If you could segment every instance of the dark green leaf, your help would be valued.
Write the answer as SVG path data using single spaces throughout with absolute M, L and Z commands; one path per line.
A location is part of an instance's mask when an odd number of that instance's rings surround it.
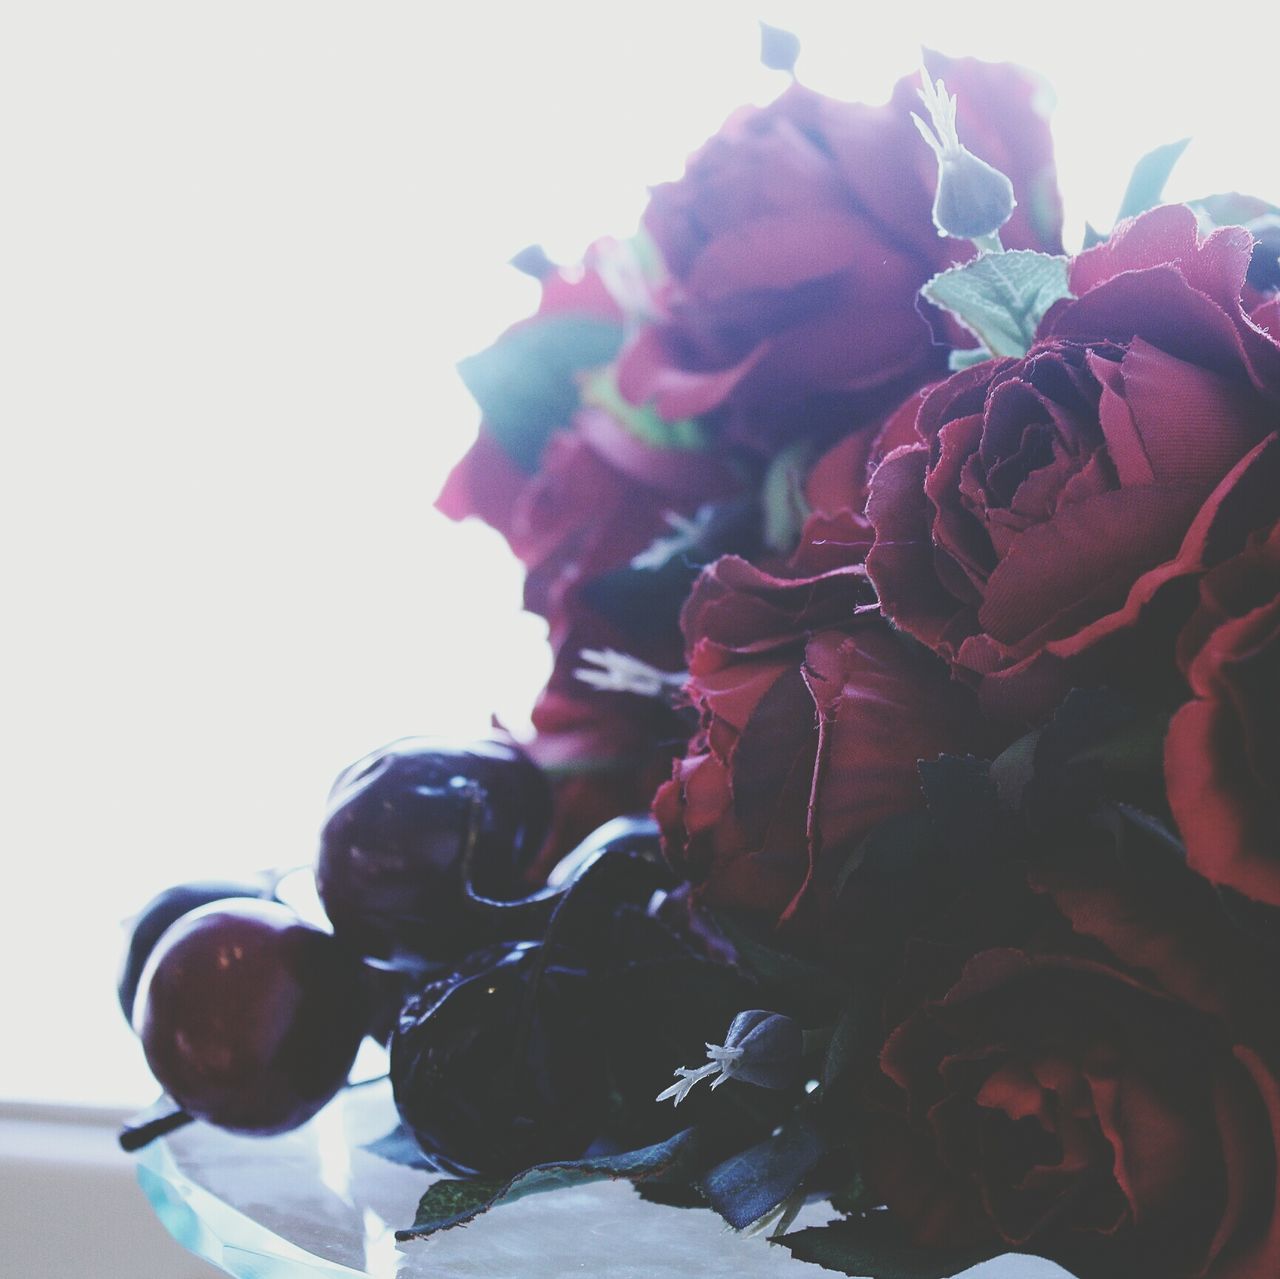
M 793 1256 L 848 1275 L 872 1279 L 948 1279 L 998 1254 L 992 1249 L 942 1249 L 921 1247 L 911 1243 L 886 1213 L 873 1213 L 862 1218 L 802 1230 L 783 1236 L 778 1242 L 789 1248 Z
M 801 51 L 800 39 L 793 33 L 784 29 L 772 26 L 760 21 L 760 56 L 762 64 L 769 69 L 794 73 L 794 67 Z
M 1008 808 L 1018 809 L 1021 805 L 1024 792 L 1034 776 L 1035 751 L 1042 730 L 1037 729 L 1016 740 L 992 762 L 989 775 L 995 786 L 999 801 Z
M 705 1208 L 709 1206 L 706 1196 L 697 1186 L 683 1181 L 669 1180 L 660 1177 L 636 1183 L 635 1188 L 639 1197 L 648 1202 L 676 1208 Z
M 878 1045 L 883 1036 L 877 1034 L 875 1022 L 877 1001 L 866 989 L 857 990 L 840 1014 L 832 1033 L 823 1066 L 822 1083 L 825 1091 L 835 1083 L 862 1049 L 864 1053 L 869 1043 Z
M 970 262 L 935 275 L 920 291 L 927 300 L 949 311 L 996 356 L 1021 356 L 1029 349 L 1040 321 L 1053 303 L 1072 296 L 1068 284 L 1068 259 L 1027 250 L 986 253 Z
M 800 1117 L 788 1123 L 774 1136 L 726 1160 L 702 1176 L 698 1183 L 716 1212 L 733 1228 L 742 1229 L 761 1219 L 788 1198 L 802 1183 L 825 1152 L 825 1144 L 821 1136 Z
M 744 968 L 765 985 L 782 985 L 825 980 L 828 975 L 825 969 L 790 954 L 773 948 L 755 938 L 737 921 L 727 915 L 715 914 L 715 922 L 737 952 Z
M 830 1203 L 834 1210 L 844 1215 L 863 1214 L 877 1207 L 874 1195 L 860 1176 L 856 1176 L 848 1183 L 831 1194 Z
M 934 824 L 928 813 L 916 811 L 895 815 L 878 824 L 865 836 L 841 870 L 836 882 L 837 895 L 843 891 L 850 880 L 860 871 L 886 877 L 911 877 L 935 855 L 937 850 Z
M 438 1231 L 467 1223 L 498 1204 L 513 1201 L 530 1194 L 610 1179 L 642 1180 L 672 1173 L 683 1160 L 693 1157 L 697 1142 L 694 1130 L 685 1130 L 668 1140 L 637 1151 L 539 1165 L 511 1178 L 443 1179 L 432 1184 L 421 1199 L 413 1227 L 395 1232 L 399 1241 L 426 1237 Z
M 1134 167 L 1117 215 L 1117 221 L 1134 216 L 1160 204 L 1167 179 L 1191 140 L 1184 138 L 1157 147 L 1140 158 Z
M 580 401 L 575 374 L 610 362 L 621 346 L 622 327 L 606 320 L 580 314 L 564 314 L 535 318 L 508 331 L 486 350 L 460 361 L 459 374 L 481 409 L 486 427 L 518 467 L 529 473 L 535 472 L 548 438 L 555 429 L 567 425 Z
M 917 765 L 929 813 L 939 831 L 943 832 L 949 844 L 953 844 L 958 836 L 962 839 L 971 832 L 989 827 L 997 811 L 998 800 L 995 786 L 990 776 L 990 762 L 971 756 L 957 756 L 944 754 L 933 760 L 920 760 Z
M 1110 772 L 1155 773 L 1163 769 L 1164 742 L 1171 715 L 1166 709 L 1161 709 L 1137 716 L 1118 727 L 1101 740 L 1076 753 L 1073 758 L 1077 762 L 1094 762 Z

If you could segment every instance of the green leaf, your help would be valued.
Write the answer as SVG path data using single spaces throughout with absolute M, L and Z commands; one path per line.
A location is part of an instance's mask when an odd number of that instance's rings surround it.
M 1006 808 L 1017 809 L 1021 807 L 1024 792 L 1034 778 L 1036 749 L 1042 729 L 1035 729 L 1015 741 L 993 760 L 990 770 L 990 777 L 995 786 L 999 800 Z
M 765 984 L 783 984 L 823 979 L 827 970 L 790 954 L 773 948 L 755 938 L 735 920 L 723 914 L 714 915 L 716 924 L 733 946 L 746 969 Z
M 802 1230 L 783 1236 L 778 1242 L 787 1247 L 796 1259 L 812 1262 L 847 1275 L 875 1279 L 948 1279 L 998 1254 L 992 1248 L 944 1249 L 922 1247 L 911 1243 L 886 1213 L 873 1213 L 862 1218 Z
M 458 363 L 459 375 L 481 408 L 486 427 L 519 468 L 530 474 L 537 469 L 545 444 L 554 430 L 567 424 L 580 403 L 576 375 L 609 362 L 621 347 L 622 327 L 599 318 L 576 313 L 534 318 L 509 330 L 487 349 Z
M 610 366 L 585 380 L 582 391 L 582 402 L 604 410 L 637 438 L 654 448 L 694 451 L 704 450 L 710 446 L 714 436 L 704 424 L 693 418 L 665 421 L 652 406 L 638 406 L 625 399 L 618 388 L 615 370 Z
M 934 759 L 920 759 L 917 768 L 929 813 L 939 829 L 951 835 L 956 826 L 987 825 L 994 814 L 997 802 L 996 790 L 990 776 L 990 762 L 976 757 L 943 754 Z
M 1021 356 L 1029 349 L 1040 321 L 1055 301 L 1072 296 L 1068 286 L 1068 258 L 1025 250 L 983 254 L 975 260 L 936 275 L 922 288 L 923 297 L 949 311 L 978 337 L 993 356 Z
M 830 1195 L 830 1202 L 833 1209 L 846 1216 L 865 1213 L 877 1207 L 875 1197 L 860 1175 L 855 1175 L 851 1181 Z
M 790 554 L 798 544 L 805 521 L 812 511 L 805 497 L 803 485 L 811 463 L 814 449 L 811 441 L 798 441 L 780 452 L 771 462 L 766 472 L 761 491 L 761 504 L 763 512 L 763 538 L 767 548 L 779 554 Z
M 862 840 L 841 869 L 836 881 L 836 894 L 840 894 L 854 875 L 863 870 L 889 877 L 908 879 L 922 869 L 938 852 L 934 824 L 927 812 L 912 811 L 894 815 L 877 824 Z
M 642 1200 L 667 1207 L 680 1208 L 695 1208 L 706 1209 L 709 1205 L 705 1195 L 697 1186 L 676 1180 L 667 1180 L 660 1177 L 636 1183 L 635 1188 L 638 1195 Z
M 982 345 L 971 349 L 953 349 L 948 355 L 948 370 L 953 373 L 962 371 L 975 365 L 991 359 L 993 354 Z
M 1258 197 L 1237 192 L 1224 192 L 1193 200 L 1188 202 L 1207 232 L 1217 227 L 1232 225 L 1248 225 L 1260 219 L 1280 214 L 1280 207 Z
M 511 1202 L 532 1194 L 604 1180 L 626 1179 L 640 1181 L 672 1173 L 682 1162 L 693 1157 L 697 1147 L 696 1133 L 689 1128 L 666 1141 L 632 1152 L 542 1164 L 510 1178 L 441 1179 L 432 1184 L 421 1198 L 413 1227 L 395 1232 L 398 1241 L 424 1238 L 438 1231 L 465 1224 L 500 1203 Z
M 1164 187 L 1174 167 L 1191 141 L 1189 137 L 1156 147 L 1138 160 L 1132 172 L 1117 215 L 1117 221 L 1135 216 L 1161 203 Z
M 743 1229 L 764 1217 L 797 1190 L 825 1152 L 825 1141 L 802 1117 L 784 1125 L 777 1134 L 758 1144 L 729 1158 L 702 1176 L 697 1182 L 714 1209 L 732 1228 Z
M 876 1051 L 884 1035 L 878 1035 L 875 1021 L 878 1004 L 871 991 L 864 987 L 855 991 L 841 1012 L 834 1026 L 825 1056 L 821 1081 L 824 1091 L 829 1090 L 861 1052 L 865 1053 L 869 1045 L 875 1045 Z

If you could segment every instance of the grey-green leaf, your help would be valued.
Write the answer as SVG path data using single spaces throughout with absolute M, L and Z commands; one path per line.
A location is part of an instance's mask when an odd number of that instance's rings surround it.
M 1000 253 L 987 253 L 968 263 L 938 274 L 921 289 L 924 298 L 947 310 L 980 339 L 993 356 L 1019 356 L 1026 353 L 1034 339 L 1038 324 L 1055 301 L 1071 297 L 1068 281 L 1068 258 L 1027 250 L 1017 250 Z
M 554 430 L 567 425 L 579 404 L 578 374 L 608 363 L 616 354 L 622 342 L 622 326 L 607 320 L 581 314 L 570 313 L 535 318 L 508 331 L 488 348 L 459 362 L 459 374 L 481 409 L 486 427 L 518 467 L 530 474 L 537 469 L 545 444 Z
M 1117 215 L 1117 221 L 1135 216 L 1160 204 L 1169 175 L 1192 139 L 1188 137 L 1155 148 L 1141 157 L 1134 167 Z
M 698 1184 L 717 1213 L 733 1228 L 742 1229 L 763 1218 L 796 1191 L 824 1153 L 826 1147 L 822 1138 L 802 1117 L 786 1123 L 777 1134 L 756 1145 L 729 1158 L 702 1176 Z
M 992 1249 L 926 1248 L 910 1243 L 885 1213 L 874 1213 L 865 1217 L 802 1230 L 783 1236 L 779 1242 L 788 1248 L 797 1259 L 812 1262 L 841 1273 L 866 1279 L 949 1279 L 993 1256 Z
M 413 1227 L 395 1232 L 398 1241 L 418 1239 L 468 1222 L 502 1202 L 511 1202 L 531 1194 L 608 1179 L 644 1180 L 674 1171 L 684 1160 L 693 1158 L 697 1139 L 693 1129 L 687 1129 L 666 1141 L 632 1152 L 542 1164 L 510 1178 L 441 1179 L 432 1184 L 421 1198 Z

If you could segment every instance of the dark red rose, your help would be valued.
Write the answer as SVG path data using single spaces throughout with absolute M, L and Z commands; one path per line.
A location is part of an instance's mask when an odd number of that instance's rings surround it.
M 867 1184 L 919 1244 L 1025 1251 L 1051 1257 L 1075 1273 L 1156 1276 L 1166 1279 L 1257 1279 L 1280 1272 L 1280 1192 L 1276 1175 L 1280 1136 L 1280 1082 L 1276 1068 L 1273 965 L 1249 949 L 1227 924 L 1208 887 L 1176 866 L 1171 875 L 1135 875 L 1079 850 L 1070 870 L 1031 876 L 1032 893 L 1010 889 L 1001 904 L 988 893 L 965 900 L 908 948 L 899 983 L 888 1001 L 890 1030 L 869 1086 L 858 1140 Z
M 794 575 L 807 576 L 864 562 L 874 540 L 874 530 L 865 512 L 871 476 L 884 457 L 900 445 L 916 442 L 915 419 L 920 399 L 915 393 L 878 428 L 852 431 L 818 458 L 810 470 L 804 487 L 804 498 L 810 512 L 790 562 Z
M 768 454 L 800 433 L 829 436 L 876 415 L 939 371 L 946 356 L 915 307 L 917 290 L 934 273 L 973 254 L 968 242 L 940 239 L 931 218 L 938 166 L 912 126 L 919 82 L 914 76 L 899 83 L 889 104 L 877 107 L 834 101 L 795 84 L 768 107 L 741 110 L 691 159 L 683 179 L 655 188 L 645 220 L 670 273 L 656 300 L 660 316 L 641 327 L 621 356 L 619 384 L 633 403 L 652 403 L 667 420 L 716 412 L 732 436 Z M 1004 233 L 1007 245 L 1058 251 L 1061 219 L 1047 122 L 1037 109 L 1037 87 L 1020 68 L 929 55 L 929 66 L 959 97 L 961 134 L 970 149 L 1011 177 L 1020 204 Z
M 916 761 L 946 752 L 964 752 L 980 737 L 974 701 L 930 656 L 907 648 L 866 601 L 866 581 L 861 569 L 852 566 L 810 578 L 780 579 L 730 556 L 705 571 L 681 616 L 691 659 L 687 693 L 701 715 L 701 728 L 654 802 L 669 859 L 676 870 L 697 886 L 702 901 L 789 922 L 809 897 L 822 898 L 847 853 L 880 820 L 923 805 Z
M 513 549 L 526 566 L 525 607 L 553 619 L 562 594 L 605 574 L 628 567 L 632 559 L 672 533 L 671 516 L 692 516 L 702 505 L 726 499 L 736 491 L 737 479 L 723 461 L 713 454 L 689 450 L 653 448 L 639 441 L 604 409 L 580 409 L 571 427 L 551 437 L 538 472 L 528 478 L 513 500 L 504 530 Z M 674 612 L 670 636 L 675 639 Z
M 921 443 L 894 451 L 875 473 L 868 510 L 877 537 L 867 562 L 887 616 L 948 660 L 960 676 L 978 685 L 987 712 L 1013 722 L 1034 723 L 1045 715 L 1074 681 L 1135 680 L 1171 669 L 1172 637 L 1203 570 L 1238 549 L 1246 533 L 1280 515 L 1280 347 L 1246 318 L 1239 300 L 1253 240 L 1240 228 L 1225 228 L 1200 241 L 1190 209 L 1168 205 L 1121 227 L 1109 242 L 1075 258 L 1069 279 L 1076 298 L 1053 308 L 1026 358 L 989 360 L 945 380 L 925 395 L 915 424 Z M 1128 641 L 1159 616 L 1164 619 L 1145 647 Z
M 1242 553 L 1211 570 L 1200 582 L 1200 606 L 1179 638 L 1178 658 L 1195 698 L 1174 715 L 1166 740 L 1166 778 L 1170 805 L 1186 843 L 1189 865 L 1211 881 L 1234 889 L 1250 898 L 1280 907 L 1280 525 L 1253 538 Z

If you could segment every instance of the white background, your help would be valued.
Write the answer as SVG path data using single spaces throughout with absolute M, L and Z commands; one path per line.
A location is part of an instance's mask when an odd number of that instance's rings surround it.
M 492 710 L 518 725 L 545 671 L 541 624 L 518 613 L 518 573 L 491 532 L 445 523 L 430 502 L 477 422 L 452 366 L 533 305 L 533 287 L 503 263 L 531 241 L 571 259 L 595 236 L 632 230 L 649 183 L 677 176 L 686 155 L 742 100 L 766 101 L 785 81 L 757 65 L 757 15 L 801 33 L 801 77 L 816 88 L 878 101 L 916 62 L 918 44 L 1033 63 L 1057 88 L 1059 165 L 1075 240 L 1085 217 L 1109 225 L 1133 159 L 1153 145 L 1193 132 L 1197 138 L 1169 190 L 1177 197 L 1237 186 L 1280 200 L 1273 5 L 1234 4 L 1184 22 L 1166 5 L 727 3 L 486 4 L 29 0 L 0 19 L 0 419 L 3 424 L 3 810 L 0 891 L 0 986 L 6 1049 L 0 1056 L 0 1096 L 136 1104 L 152 1089 L 112 1000 L 119 920 L 161 886 L 185 877 L 308 860 L 330 777 L 352 757 L 405 732 L 481 732 Z

